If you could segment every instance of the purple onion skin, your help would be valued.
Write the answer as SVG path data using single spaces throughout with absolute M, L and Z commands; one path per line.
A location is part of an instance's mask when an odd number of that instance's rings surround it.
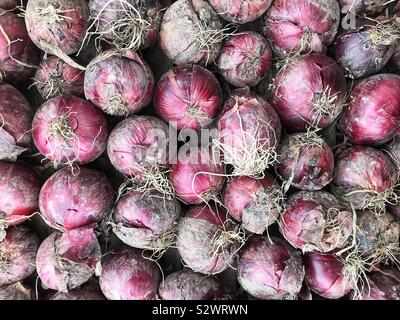
M 340 126 L 345 135 L 353 142 L 357 144 L 377 146 L 387 142 L 396 136 L 400 127 L 400 76 L 393 74 L 382 74 L 375 75 L 360 81 L 353 89 L 351 94 L 352 98 L 349 102 L 349 106 L 344 111 L 340 120 Z
M 103 294 L 97 289 L 86 287 L 82 288 L 78 288 L 71 290 L 67 292 L 58 292 L 50 296 L 48 300 L 107 300 Z
M 370 14 L 375 14 L 380 13 L 386 8 L 388 4 L 388 0 L 338 0 L 339 4 L 341 8 L 341 12 L 343 13 L 354 12 L 352 13 L 363 14 L 365 13 Z
M 160 284 L 158 291 L 158 295 L 161 300 L 218 300 L 224 297 L 224 289 L 220 281 L 215 277 L 202 275 L 204 274 L 197 273 L 189 269 L 185 269 L 171 274 L 165 278 L 164 282 Z
M 0 287 L 0 299 L 1 301 L 6 300 L 34 300 L 32 289 L 25 287 L 21 282 L 18 282 L 5 286 Z
M 326 253 L 326 254 L 315 252 L 306 253 L 303 258 L 305 269 L 306 280 L 312 291 L 325 298 L 330 299 L 338 299 L 343 297 L 352 291 L 351 286 L 347 285 L 343 274 L 344 266 L 343 264 L 335 254 L 331 253 Z
M 99 284 L 104 295 L 110 300 L 152 300 L 156 298 L 157 288 L 160 278 L 160 272 L 155 262 L 143 258 L 141 251 L 136 249 L 124 249 L 120 251 L 107 253 L 102 260 L 102 270 L 99 279 Z
M 290 61 L 286 68 L 281 69 L 276 76 L 273 85 L 275 87 L 272 92 L 273 104 L 279 114 L 283 125 L 292 132 L 303 131 L 310 125 L 315 125 L 321 128 L 326 127 L 334 121 L 341 113 L 346 100 L 346 91 L 347 87 L 344 72 L 340 66 L 332 59 L 323 55 L 312 54 L 299 57 Z M 335 101 L 328 105 L 322 113 L 318 112 L 318 108 L 317 103 L 324 97 Z
M 395 48 L 394 53 L 391 59 L 391 61 L 392 65 L 397 69 L 395 70 L 400 70 L 400 45 L 397 45 Z
M 1 9 L 10 10 L 15 9 L 21 2 L 18 0 L 0 0 L 0 7 Z
M 246 244 L 241 250 L 238 261 L 237 270 L 238 280 L 241 286 L 250 294 L 259 299 L 274 299 L 278 300 L 296 297 L 301 290 L 304 277 L 304 267 L 299 253 L 289 246 L 282 240 L 275 238 L 271 239 L 273 244 L 268 237 L 254 236 L 248 240 Z
M 232 85 L 238 87 L 250 86 L 249 87 L 257 86 L 261 80 L 265 78 L 269 71 L 272 63 L 272 52 L 270 46 L 263 36 L 255 32 L 250 31 L 246 31 L 230 37 L 223 45 L 218 61 L 218 67 L 225 80 Z
M 400 170 L 400 136 L 396 136 L 389 144 L 384 147 L 384 150 L 389 153 L 387 154 L 391 157 L 390 158 L 398 170 Z M 388 206 L 389 211 L 393 214 L 399 218 L 400 218 L 400 203 L 396 203 L 398 204 L 393 204 Z
M 220 85 L 216 77 L 209 70 L 197 65 L 182 65 L 171 69 L 163 75 L 156 86 L 154 94 L 154 105 L 157 112 L 164 121 L 169 122 L 176 122 L 177 129 L 189 129 L 198 130 L 209 126 L 217 115 L 222 101 L 222 94 Z

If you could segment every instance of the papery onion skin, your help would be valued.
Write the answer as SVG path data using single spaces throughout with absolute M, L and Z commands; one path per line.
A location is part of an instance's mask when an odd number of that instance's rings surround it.
M 222 25 L 217 14 L 206 0 L 177 0 L 166 11 L 161 22 L 160 37 L 160 46 L 168 58 L 170 58 L 177 65 L 194 63 L 206 65 L 215 62 L 218 56 L 222 45 L 222 41 L 213 41 L 206 45 L 202 45 L 199 39 L 201 32 L 212 30 L 221 35 Z M 205 29 L 201 29 L 200 25 Z
M 29 167 L 18 163 L 0 161 L 0 211 L 2 214 L 0 218 L 5 225 L 15 225 L 23 222 L 38 209 L 38 202 L 41 185 L 41 179 L 35 171 Z
M 12 301 L 21 300 L 34 300 L 33 295 L 32 289 L 23 286 L 21 282 L 18 282 L 5 286 L 0 287 L 0 300 L 14 300 Z
M 78 288 L 71 290 L 67 292 L 58 292 L 50 296 L 48 300 L 106 300 L 106 299 L 100 290 L 88 287 L 83 287 L 85 288 Z
M 58 96 L 46 101 L 37 111 L 32 122 L 32 134 L 34 142 L 39 151 L 47 158 L 57 163 L 69 164 L 73 163 L 84 164 L 94 161 L 97 158 L 105 151 L 108 134 L 108 125 L 104 116 L 93 104 L 83 99 L 72 96 Z
M 345 279 L 344 274 L 344 265 L 340 258 L 333 253 L 328 253 L 310 252 L 305 254 L 303 258 L 307 283 L 314 292 L 323 297 L 329 299 L 339 299 L 350 293 L 352 289 Z
M 264 18 L 264 35 L 272 41 L 274 51 L 279 55 L 285 55 L 293 52 L 304 53 L 314 52 L 317 53 L 324 53 L 326 49 L 333 41 L 336 35 L 340 21 L 340 9 L 336 0 L 322 0 L 324 1 L 308 0 L 291 1 L 283 0 L 275 0 L 267 12 Z M 303 38 L 309 38 L 306 42 Z
M 227 238 L 216 253 L 214 240 L 215 241 L 219 234 L 223 234 L 225 231 L 230 232 L 235 232 L 236 225 L 231 221 L 226 219 L 226 215 L 222 209 L 208 205 L 196 206 L 189 209 L 186 213 L 184 217 L 180 219 L 178 227 L 176 246 L 185 265 L 195 271 L 205 274 L 217 274 L 222 272 L 234 263 L 235 254 L 239 248 L 240 243 L 235 239 Z
M 66 167 L 58 171 L 47 180 L 40 191 L 39 202 L 40 211 L 49 225 L 55 228 L 68 230 L 89 225 L 93 223 L 100 222 L 111 210 L 115 195 L 112 186 L 104 174 L 96 170 L 83 167 L 79 167 L 78 174 L 71 172 L 70 168 Z
M 54 232 L 41 243 L 36 259 L 37 272 L 43 284 L 48 288 L 61 292 L 68 292 L 68 290 L 76 288 L 89 280 L 94 273 L 96 264 L 101 258 L 100 244 L 97 240 L 93 229 L 89 228 L 79 228 L 61 233 Z
M 210 71 L 198 65 L 182 65 L 171 69 L 162 76 L 155 88 L 154 95 L 154 105 L 157 112 L 164 121 L 169 122 L 176 122 L 177 129 L 189 129 L 198 130 L 206 127 L 210 125 L 218 113 L 222 100 L 222 95 L 221 88 L 217 79 Z
M 117 252 L 111 252 L 104 256 L 101 263 L 102 269 L 99 279 L 99 284 L 104 295 L 110 300 L 152 300 L 156 298 L 158 284 L 160 277 L 160 273 L 156 263 L 144 258 L 141 251 L 137 249 L 122 249 Z
M 395 137 L 400 127 L 400 76 L 393 74 L 382 74 L 375 75 L 360 81 L 352 90 L 351 99 L 348 106 L 343 112 L 340 123 L 340 127 L 345 135 L 353 142 L 357 144 L 376 146 L 387 142 Z
M 119 52 L 116 50 L 108 50 L 101 53 L 94 59 L 89 64 L 86 69 L 84 83 L 84 87 L 85 97 L 89 100 L 104 112 L 111 115 L 118 116 L 125 116 L 139 112 L 141 110 L 151 102 L 154 83 L 154 76 L 149 66 L 136 52 L 130 51 Z
M 334 121 L 342 111 L 346 98 L 346 91 L 347 87 L 344 73 L 342 69 L 333 59 L 323 55 L 315 54 L 311 54 L 298 57 L 290 61 L 287 66 L 279 71 L 273 83 L 273 88 L 272 92 L 273 104 L 279 114 L 283 125 L 288 128 L 291 132 L 299 131 L 303 131 L 310 126 L 316 126 L 322 128 L 326 127 Z
M 249 87 L 257 86 L 261 80 L 265 78 L 269 71 L 272 63 L 272 52 L 270 46 L 263 36 L 255 32 L 250 31 L 246 31 L 230 37 L 223 45 L 218 61 L 218 67 L 225 80 L 232 85 L 238 87 L 250 86 Z
M 281 217 L 280 229 L 285 239 L 295 247 L 305 252 L 311 251 L 328 252 L 345 247 L 348 239 L 352 233 L 353 229 L 352 213 L 348 210 L 340 205 L 337 199 L 332 195 L 324 191 L 309 192 L 301 191 L 290 196 L 286 208 Z M 332 222 L 336 228 L 329 229 Z M 330 211 L 334 208 L 334 212 Z
M 2 31 L 0 34 L 0 79 L 16 84 L 29 79 L 34 72 L 34 68 L 38 65 L 40 56 L 39 51 L 35 46 L 29 37 L 25 25 L 24 20 L 20 18 L 12 12 L 0 9 L 0 24 Z
M 276 220 L 281 212 L 280 201 L 281 194 L 279 191 L 279 186 L 274 177 L 265 172 L 265 177 L 259 180 L 248 177 L 235 177 L 228 182 L 223 194 L 223 203 L 229 213 L 235 220 L 239 222 L 244 229 L 257 234 L 263 234 Z
M 240 251 L 237 268 L 238 280 L 243 289 L 258 299 L 271 299 L 278 300 L 292 298 L 296 297 L 301 290 L 304 277 L 304 268 L 300 254 L 288 245 L 282 239 L 272 237 L 270 241 L 269 237 L 253 236 L 247 241 L 245 246 Z
M 220 281 L 215 277 L 202 275 L 204 274 L 197 273 L 189 269 L 185 269 L 173 273 L 167 276 L 164 281 L 160 285 L 158 291 L 158 296 L 163 300 L 217 300 L 222 298 L 224 294 L 224 289 Z
M 33 111 L 29 103 L 23 95 L 15 87 L 5 83 L 0 85 L 0 160 L 5 160 L 16 161 L 17 157 L 29 147 L 32 139 L 30 134 Z
M 381 13 L 387 6 L 389 1 L 385 0 L 338 0 L 339 4 L 341 7 L 341 11 L 342 13 L 346 13 L 350 12 L 360 14 L 364 13 L 371 14 Z

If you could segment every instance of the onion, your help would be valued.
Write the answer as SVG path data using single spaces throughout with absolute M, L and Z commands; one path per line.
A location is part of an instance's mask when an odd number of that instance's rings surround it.
M 184 202 L 188 204 L 198 204 L 204 202 L 208 202 L 211 200 L 215 200 L 221 191 L 225 180 L 225 172 L 224 167 L 217 159 L 209 148 L 190 148 L 189 150 L 181 149 L 176 163 L 172 165 L 169 174 L 169 179 L 175 191 L 177 197 Z M 185 155 L 182 150 L 186 151 Z
M 100 246 L 94 233 L 94 230 L 90 228 L 79 228 L 61 233 L 55 232 L 43 241 L 39 248 L 36 260 L 37 270 L 39 276 L 45 287 L 62 292 L 66 292 L 79 286 L 89 280 L 94 273 L 96 264 L 101 258 Z
M 68 230 L 89 225 L 101 221 L 111 210 L 114 199 L 114 192 L 112 187 L 105 175 L 96 170 L 83 167 L 81 167 L 78 174 L 74 174 L 69 168 L 63 168 L 50 177 L 45 183 L 40 191 L 39 202 L 40 212 L 50 226 L 57 229 Z
M 105 296 L 110 300 L 151 300 L 155 299 L 157 292 L 157 288 L 160 276 L 160 273 L 156 264 L 152 261 L 143 258 L 141 251 L 134 249 L 124 249 L 118 252 L 111 252 L 106 254 L 102 260 L 102 268 L 99 280 L 100 287 Z
M 197 130 L 209 126 L 216 116 L 222 101 L 222 95 L 220 86 L 215 76 L 209 70 L 197 65 L 184 65 L 171 69 L 161 77 L 155 89 L 154 98 L 154 105 L 157 112 L 161 118 L 168 122 L 176 122 L 177 129 L 190 129 Z
M 39 52 L 29 37 L 25 25 L 24 20 L 18 17 L 11 12 L 0 9 L 0 80 L 8 81 L 14 84 L 24 81 L 30 78 L 33 73 L 35 68 L 39 62 Z
M 395 137 L 400 127 L 400 76 L 392 74 L 381 74 L 370 77 L 359 82 L 352 90 L 352 98 L 349 103 L 342 116 L 340 124 L 342 130 L 347 137 L 353 142 L 357 144 L 378 145 L 385 143 Z
M 218 274 L 225 270 L 234 263 L 234 259 L 241 245 L 243 245 L 245 240 L 245 234 L 237 225 L 227 218 L 225 213 L 217 207 L 213 208 L 206 205 L 193 207 L 187 211 L 185 215 L 180 221 L 178 227 L 176 245 L 185 266 L 189 267 L 196 272 L 207 274 Z
M 160 37 L 160 45 L 167 57 L 171 59 L 174 63 L 179 65 L 192 63 L 207 64 L 214 62 L 217 58 L 221 48 L 222 42 L 226 35 L 218 16 L 208 2 L 203 0 L 176 0 L 166 11 L 161 22 Z
M 393 65 L 394 65 L 396 69 L 400 70 L 400 45 L 397 45 L 394 50 L 393 57 L 392 55 L 391 61 Z
M 1 301 L 6 300 L 34 300 L 32 290 L 24 286 L 19 282 L 6 286 L 2 287 L 0 287 L 0 299 Z
M 12 10 L 16 8 L 20 3 L 20 1 L 18 0 L 0 0 L 0 8 L 3 9 L 8 10 Z
M 351 13 L 361 14 L 365 13 L 370 14 L 374 14 L 382 12 L 388 5 L 391 1 L 385 0 L 338 0 L 339 4 L 341 7 L 341 12 L 344 13 L 353 12 Z
M 240 222 L 243 228 L 251 232 L 258 234 L 262 234 L 266 231 L 268 231 L 268 227 L 276 221 L 282 209 L 282 200 L 283 196 L 279 186 L 273 177 L 269 174 L 265 172 L 265 178 L 258 180 L 247 177 L 235 177 L 227 183 L 223 196 L 223 203 L 229 213 L 236 221 Z
M 0 160 L 5 160 L 16 161 L 17 157 L 26 150 L 26 148 L 30 146 L 31 138 L 30 132 L 33 115 L 33 111 L 29 103 L 23 95 L 16 89 L 12 86 L 4 83 L 5 84 L 0 84 Z
M 82 97 L 84 96 L 83 88 L 84 80 L 84 72 L 81 70 L 69 65 L 59 58 L 55 56 L 50 56 L 45 60 L 36 72 L 34 81 L 37 89 L 44 99 L 48 99 L 60 95 L 72 95 Z
M 267 74 L 270 69 L 272 61 L 272 51 L 267 41 L 258 33 L 250 31 L 246 31 L 230 37 L 223 45 L 218 61 L 218 67 L 225 80 L 236 87 L 253 86 L 257 86 L 260 82 Z
M 387 152 L 395 166 L 398 171 L 400 170 L 400 136 L 397 135 L 387 146 L 386 144 L 385 151 Z M 400 203 L 396 202 L 391 205 L 389 203 L 389 211 L 393 214 L 400 218 Z
M 273 42 L 273 48 L 278 55 L 305 53 L 313 52 L 320 53 L 324 53 L 326 49 L 333 41 L 337 32 L 340 22 L 340 9 L 336 0 L 301 0 L 295 1 L 279 0 L 275 0 L 267 12 L 264 19 L 264 34 Z
M 315 134 L 311 133 L 296 133 L 283 138 L 278 150 L 280 157 L 279 163 L 276 166 L 276 171 L 285 183 L 288 189 L 291 185 L 302 190 L 312 191 L 321 190 L 333 180 L 334 166 L 334 157 L 331 148 L 322 138 Z
M 218 137 L 214 141 L 215 147 L 222 152 L 224 163 L 233 166 L 233 174 L 239 176 L 248 176 L 257 178 L 263 175 L 264 171 L 272 164 L 276 161 L 276 148 L 279 143 L 282 129 L 278 115 L 271 105 L 266 101 L 257 95 L 242 89 L 239 89 L 232 92 L 221 113 L 217 124 L 218 132 Z
M 8 162 L 0 161 L 0 241 L 4 235 L 2 231 L 8 226 L 22 223 L 24 221 L 38 209 L 38 201 L 41 184 L 41 179 L 32 169 L 24 165 Z
M 210 276 L 205 276 L 202 274 L 194 272 L 189 269 L 184 269 L 171 274 L 167 276 L 160 286 L 158 292 L 159 297 L 163 300 L 217 300 L 222 298 L 224 294 L 224 289 L 220 281 L 216 277 Z
M 39 244 L 39 239 L 36 234 L 25 227 L 19 226 L 8 228 L 4 238 L 1 238 L 0 245 L 0 287 L 11 284 L 29 277 L 35 270 L 35 260 Z
M 356 209 L 370 209 L 378 213 L 384 211 L 387 203 L 392 203 L 398 199 L 394 191 L 397 181 L 396 169 L 387 156 L 380 151 L 371 148 L 358 146 L 343 150 L 338 156 L 336 161 L 334 179 L 332 185 L 333 192 L 343 200 L 348 202 Z
M 292 299 L 297 297 L 301 290 L 304 277 L 304 268 L 302 263 L 300 254 L 289 246 L 283 241 L 277 238 L 272 238 L 257 236 L 253 236 L 247 242 L 240 252 L 237 269 L 238 280 L 243 289 L 258 299 L 272 299 L 276 300 L 285 299 Z
M 89 6 L 91 17 L 93 21 L 91 25 L 96 30 L 92 31 L 89 29 L 87 36 L 95 36 L 97 42 L 103 40 L 107 43 L 112 45 L 121 51 L 128 50 L 132 50 L 145 49 L 154 45 L 158 39 L 158 31 L 161 20 L 160 10 L 162 5 L 156 0 L 90 0 Z
M 322 55 L 311 54 L 299 57 L 290 61 L 287 66 L 279 71 L 273 83 L 274 88 L 272 92 L 273 103 L 284 125 L 292 131 L 303 131 L 309 126 L 316 126 L 322 128 L 326 127 L 334 121 L 342 111 L 346 98 L 346 81 L 343 70 L 334 60 L 326 56 Z
M 347 209 L 340 205 L 337 199 L 326 191 L 306 192 L 302 191 L 294 194 L 290 197 L 284 213 L 282 214 L 280 228 L 284 238 L 295 247 L 305 252 L 314 251 L 329 252 L 335 249 L 340 249 L 345 247 L 353 229 L 352 214 Z
M 67 292 L 58 292 L 52 295 L 49 299 L 50 300 L 106 300 L 106 299 L 102 293 L 97 289 L 92 288 L 88 287 L 83 287 L 85 288 L 77 288 Z
M 152 192 L 149 194 L 145 194 L 133 191 L 131 191 L 119 199 L 113 211 L 113 232 L 124 243 L 136 248 L 163 251 L 171 245 L 175 240 L 175 236 L 174 231 L 181 212 L 181 208 L 179 202 L 175 199 L 164 199 L 160 193 L 156 192 Z
M 125 51 L 121 53 L 115 50 L 108 50 L 100 54 L 93 60 L 88 65 L 85 73 L 84 90 L 86 98 L 92 102 L 103 111 L 108 114 L 116 116 L 125 116 L 138 112 L 151 102 L 154 82 L 154 78 L 151 70 L 145 61 L 142 60 L 138 54 L 132 51 Z
M 71 164 L 77 163 L 82 164 L 88 163 L 93 161 L 103 153 L 106 147 L 108 132 L 108 126 L 104 116 L 94 105 L 87 101 L 73 96 L 58 96 L 47 101 L 39 108 L 34 117 L 32 125 L 32 133 L 34 142 L 39 151 L 49 159 L 56 163 Z

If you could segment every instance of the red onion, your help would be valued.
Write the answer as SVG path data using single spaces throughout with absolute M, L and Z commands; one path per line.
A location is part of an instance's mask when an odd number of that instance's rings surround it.
M 38 207 L 38 201 L 41 184 L 41 179 L 32 169 L 24 165 L 4 161 L 0 161 L 0 239 L 2 238 L 2 234 L 1 230 L 10 225 L 20 224 L 36 211 Z
M 1 238 L 0 245 L 0 287 L 11 284 L 29 277 L 35 270 L 35 260 L 39 245 L 39 239 L 36 234 L 31 231 L 27 228 L 22 226 L 8 228 L 4 238 Z
M 241 226 L 248 231 L 258 234 L 262 234 L 267 231 L 269 226 L 275 222 L 282 210 L 282 200 L 283 196 L 279 186 L 273 177 L 269 174 L 265 172 L 265 178 L 258 180 L 247 177 L 235 177 L 227 183 L 223 196 L 223 202 L 230 215 L 237 221 L 241 223 Z
M 5 84 L 0 84 L 0 160 L 5 160 L 16 161 L 17 157 L 26 150 L 26 148 L 30 146 L 31 138 L 30 132 L 33 115 L 33 111 L 29 103 L 23 95 L 16 89 L 12 86 L 4 83 Z
M 211 150 L 207 148 L 190 148 L 189 150 L 181 149 L 176 163 L 172 165 L 169 175 L 169 179 L 175 191 L 177 197 L 184 202 L 188 204 L 198 204 L 204 202 L 208 202 L 211 200 L 215 200 L 221 191 L 225 180 L 225 171 L 224 167 L 217 159 Z M 188 151 L 184 154 L 183 154 L 182 150 Z
M 394 53 L 391 59 L 392 64 L 394 65 L 396 69 L 400 70 L 400 45 L 397 45 L 394 50 Z
M 301 0 L 295 1 L 279 0 L 275 0 L 267 12 L 264 19 L 264 34 L 272 41 L 274 50 L 280 55 L 299 53 L 307 53 L 311 52 L 324 53 L 326 49 L 333 41 L 337 32 L 340 22 L 340 9 L 336 0 Z
M 154 78 L 151 70 L 145 61 L 142 60 L 138 54 L 132 51 L 125 51 L 121 53 L 115 50 L 108 50 L 100 54 L 88 64 L 85 74 L 84 87 L 85 96 L 105 113 L 116 116 L 126 116 L 129 114 L 137 113 L 151 102 L 154 83 Z
M 24 20 L 18 17 L 11 12 L 0 9 L 0 80 L 4 80 L 13 83 L 19 83 L 30 78 L 33 73 L 35 68 L 39 62 L 39 52 L 29 37 L 25 25 Z
M 106 300 L 106 299 L 102 293 L 97 289 L 92 288 L 88 287 L 83 287 L 85 288 L 77 288 L 67 292 L 58 292 L 52 295 L 49 299 L 50 300 Z
M 36 72 L 35 77 L 35 85 L 41 95 L 45 100 L 59 95 L 72 95 L 82 97 L 84 96 L 83 88 L 84 80 L 84 73 L 82 70 L 72 67 L 56 56 L 51 56 L 44 60 L 44 61 L 40 67 Z
M 307 192 L 302 192 L 294 193 L 289 199 L 286 209 L 281 218 L 280 228 L 284 238 L 295 247 L 305 252 L 314 251 L 329 252 L 335 249 L 340 249 L 345 247 L 353 229 L 352 213 L 342 206 L 339 203 L 335 197 L 325 191 Z
M 238 280 L 243 289 L 258 299 L 272 299 L 276 300 L 285 299 L 293 299 L 298 295 L 302 287 L 304 276 L 304 268 L 302 263 L 300 254 L 280 239 L 257 236 L 253 236 L 247 242 L 240 252 L 237 269 Z
M 398 198 L 393 191 L 397 183 L 397 174 L 395 166 L 391 163 L 390 159 L 382 152 L 371 148 L 358 146 L 346 149 L 339 154 L 336 161 L 334 178 L 332 186 L 334 193 L 345 201 L 350 202 L 355 209 L 370 209 L 378 213 L 385 210 L 386 203 L 392 203 Z
M 400 136 L 397 135 L 387 146 L 386 144 L 385 151 L 387 152 L 395 166 L 398 171 L 400 170 Z M 389 211 L 393 214 L 400 218 L 400 202 L 396 202 L 391 205 L 389 203 Z
M 365 13 L 370 14 L 374 14 L 382 12 L 387 6 L 391 1 L 385 0 L 338 0 L 339 4 L 341 7 L 341 12 L 344 13 L 353 12 L 351 13 L 361 14 Z
M 226 36 L 221 23 L 217 14 L 206 0 L 176 0 L 166 11 L 161 22 L 160 37 L 160 45 L 167 57 L 171 59 L 176 64 L 200 63 L 206 65 L 215 61 L 219 54 L 223 40 Z
M 75 163 L 84 164 L 93 161 L 103 153 L 106 147 L 108 132 L 108 125 L 104 116 L 94 105 L 87 101 L 73 96 L 58 96 L 47 101 L 38 109 L 34 117 L 32 125 L 32 134 L 34 142 L 39 151 L 49 159 L 56 163 L 71 164 Z
M 152 261 L 143 258 L 142 252 L 136 249 L 124 249 L 118 252 L 111 252 L 106 254 L 102 260 L 102 268 L 99 280 L 101 289 L 105 296 L 110 300 L 152 300 L 156 298 L 158 282 L 160 277 L 160 273 L 156 264 Z
M 92 20 L 91 26 L 95 31 L 88 30 L 87 36 L 95 36 L 97 42 L 103 40 L 107 43 L 112 45 L 121 51 L 128 50 L 136 51 L 139 49 L 145 49 L 154 45 L 158 39 L 158 31 L 161 20 L 161 4 L 156 0 L 90 0 L 89 7 Z
M 254 21 L 255 20 L 262 16 L 271 4 L 272 0 L 210 0 L 209 2 L 213 7 L 225 20 L 242 24 Z
M 394 138 L 400 128 L 400 76 L 392 74 L 380 74 L 368 78 L 361 81 L 353 88 L 348 108 L 346 108 L 342 116 L 340 125 L 346 136 L 353 142 L 357 144 L 378 145 L 385 143 Z
M 235 224 L 230 220 L 226 218 L 226 214 L 220 209 L 215 206 L 215 209 L 208 205 L 193 207 L 187 211 L 184 217 L 180 219 L 178 227 L 176 245 L 185 266 L 189 267 L 194 271 L 206 274 L 217 274 L 225 270 L 234 263 L 234 259 L 241 245 L 243 245 L 245 240 L 244 232 Z
M 3 9 L 8 10 L 12 10 L 16 8 L 21 3 L 20 0 L 0 0 L 0 8 Z
M 215 277 L 202 275 L 204 274 L 197 273 L 189 269 L 183 269 L 185 270 L 178 271 L 167 276 L 160 286 L 158 292 L 159 297 L 163 300 L 217 300 L 222 298 L 224 294 L 224 289 L 222 283 Z
M 6 300 L 34 300 L 32 290 L 23 286 L 20 282 L 18 282 L 7 286 L 1 287 L 0 288 L 0 299 L 1 301 Z
M 278 152 L 280 159 L 276 167 L 276 171 L 288 187 L 291 185 L 302 190 L 312 191 L 321 190 L 333 180 L 334 166 L 334 157 L 331 148 L 322 138 L 315 134 L 309 133 L 297 133 L 284 137 L 279 147 Z
M 197 130 L 209 126 L 216 116 L 222 101 L 222 95 L 220 86 L 215 76 L 209 70 L 197 65 L 187 65 L 176 67 L 170 70 L 161 77 L 155 89 L 154 98 L 154 105 L 157 112 L 166 122 L 176 122 L 177 129 L 192 129 Z
M 40 211 L 48 224 L 55 228 L 69 230 L 80 227 L 86 226 L 101 220 L 111 211 L 114 199 L 114 192 L 112 187 L 105 175 L 97 170 L 81 167 L 78 174 L 73 174 L 69 168 L 63 168 L 50 177 L 43 186 L 40 192 L 39 201 Z
M 323 55 L 312 54 L 299 57 L 290 61 L 287 66 L 279 71 L 273 83 L 274 88 L 272 92 L 273 102 L 276 109 L 279 114 L 283 124 L 292 131 L 300 131 L 304 130 L 309 126 L 316 126 L 322 128 L 326 127 L 334 121 L 342 111 L 346 98 L 346 81 L 344 73 L 340 66 L 332 59 Z
M 55 232 L 43 241 L 39 248 L 36 260 L 37 270 L 39 276 L 45 287 L 62 292 L 66 292 L 79 286 L 89 280 L 94 273 L 96 264 L 101 258 L 100 246 L 97 240 L 93 229 L 89 228 L 79 228 L 61 233 Z
M 148 194 L 130 191 L 119 200 L 113 211 L 113 232 L 124 243 L 136 248 L 163 251 L 175 241 L 175 236 L 174 231 L 181 212 L 181 208 L 179 202 L 175 199 L 164 199 L 161 193 L 156 192 L 152 192 Z
M 345 277 L 346 267 L 343 261 L 336 255 L 332 253 L 327 253 L 325 254 L 317 252 L 310 252 L 305 254 L 303 259 L 305 268 L 306 280 L 312 291 L 325 298 L 332 299 L 338 299 L 349 293 L 353 289 L 350 284 L 348 276 Z
M 232 92 L 229 99 L 226 102 L 220 116 L 217 124 L 218 130 L 218 137 L 214 142 L 216 146 L 223 154 L 224 163 L 233 166 L 233 174 L 239 176 L 261 177 L 268 167 L 276 161 L 276 148 L 279 143 L 282 129 L 278 115 L 271 105 L 261 97 L 257 95 L 242 89 L 239 89 Z
M 218 67 L 225 80 L 236 87 L 253 86 L 257 86 L 260 82 L 267 74 L 271 66 L 272 60 L 272 51 L 267 41 L 258 33 L 250 31 L 246 31 L 230 37 L 223 45 L 218 61 Z

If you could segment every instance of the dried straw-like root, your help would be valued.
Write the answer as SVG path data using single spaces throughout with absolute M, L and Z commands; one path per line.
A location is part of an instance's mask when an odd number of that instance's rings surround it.
M 382 263 L 386 265 L 393 263 L 395 265 L 399 268 L 400 268 L 400 260 L 399 262 L 400 252 L 399 244 L 398 242 L 395 242 L 386 244 L 382 243 L 379 243 L 373 250 L 372 254 L 368 254 L 368 259 L 370 263 L 372 266 L 381 264 Z
M 174 244 L 176 240 L 176 235 L 177 227 L 176 227 L 167 232 L 157 239 L 151 242 L 149 246 L 143 250 L 144 254 L 143 256 L 147 259 L 153 261 L 158 261 L 169 248 L 173 247 Z M 149 255 L 145 254 L 150 250 L 151 254 Z
M 192 117 L 196 119 L 202 120 L 203 119 L 208 119 L 210 118 L 206 112 L 199 108 L 197 103 L 190 105 L 188 109 L 187 110 L 187 114 Z
M 328 85 L 322 93 L 315 93 L 313 98 L 312 105 L 313 113 L 317 116 L 312 126 L 318 126 L 319 122 L 325 117 L 334 118 L 337 114 L 337 109 L 335 106 L 335 104 L 338 99 L 339 92 L 333 93 L 331 89 Z
M 12 253 L 10 251 L 6 251 L 2 250 L 0 252 L 0 268 L 2 268 L 6 267 L 10 265 L 10 262 L 12 258 Z
M 389 21 L 384 23 L 378 22 L 377 25 L 373 27 L 368 38 L 363 41 L 370 41 L 375 46 L 388 46 L 396 44 L 400 41 L 400 27 L 396 21 Z
M 113 96 L 115 97 L 110 98 L 106 104 L 105 108 L 105 112 L 108 114 L 113 115 L 124 115 L 128 117 L 130 112 L 129 108 L 126 103 L 122 100 L 122 98 L 118 96 Z
M 40 86 L 44 88 L 43 95 L 44 93 L 44 98 L 47 100 L 51 98 L 62 94 L 62 90 L 55 79 L 49 76 L 48 81 L 44 82 L 36 79 L 34 77 L 34 80 L 32 84 L 28 87 L 29 89 L 34 86 Z

